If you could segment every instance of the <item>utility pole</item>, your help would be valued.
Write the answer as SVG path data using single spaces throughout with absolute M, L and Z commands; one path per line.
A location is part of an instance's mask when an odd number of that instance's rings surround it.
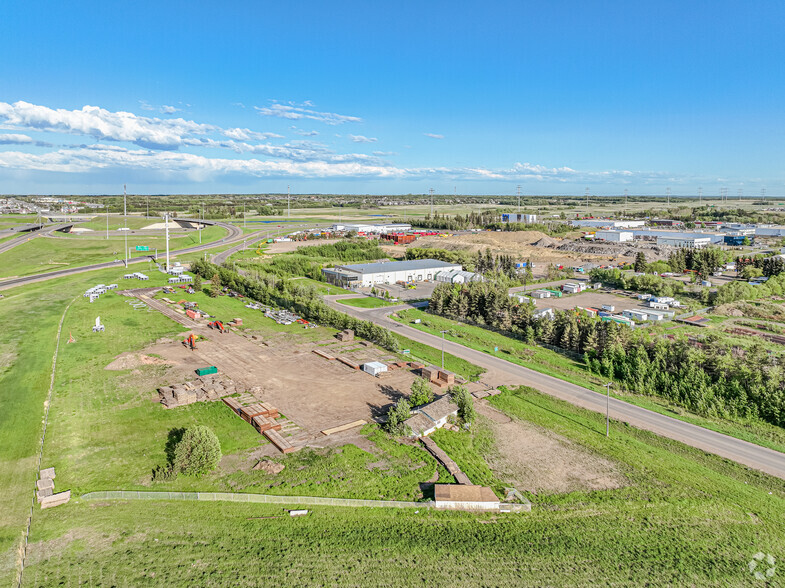
M 669 186 L 666 190 L 667 202 L 668 207 L 670 204 L 670 200 L 671 190 Z
M 127 198 L 126 190 L 126 186 L 124 183 L 124 227 L 127 229 L 127 215 L 126 196 Z M 128 268 L 128 254 L 127 235 L 128 231 L 126 230 L 124 232 L 125 254 L 125 267 Z
M 739 189 L 738 191 L 738 195 L 739 203 L 743 202 L 742 201 L 743 193 L 743 189 Z
M 624 205 L 624 210 L 626 216 L 628 197 L 628 189 L 625 189 L 624 192 L 624 196 L 625 200 Z
M 698 188 L 699 202 L 699 207 L 702 206 L 702 187 L 700 187 Z
M 766 188 L 764 187 L 762 188 L 761 189 L 761 196 L 762 202 L 765 206 L 766 200 Z
M 517 187 L 517 192 L 518 206 L 517 211 L 520 215 L 520 203 L 521 191 L 521 187 L 519 184 Z
M 290 218 L 290 186 L 287 186 L 287 218 Z
M 200 245 L 202 242 L 202 231 L 204 215 L 204 207 L 202 202 L 201 204 L 201 216 L 199 224 L 199 239 Z
M 432 187 L 429 191 L 430 195 L 430 217 L 433 218 L 434 211 L 433 208 L 433 197 L 434 191 Z
M 166 269 L 167 275 L 170 268 L 169 264 L 170 260 L 169 255 L 169 222 L 168 224 L 169 218 L 169 214 L 167 211 L 165 214 L 165 221 L 166 243 Z
M 609 437 L 609 390 L 612 384 L 613 383 L 608 383 L 605 385 L 606 389 L 606 437 Z
M 445 333 L 449 331 L 446 330 L 441 330 L 443 331 L 440 331 L 442 335 L 442 343 L 441 364 L 443 370 L 444 368 L 444 351 L 445 337 Z
M 110 239 L 109 238 L 108 231 L 109 233 L 109 206 L 107 201 L 106 208 L 106 240 Z

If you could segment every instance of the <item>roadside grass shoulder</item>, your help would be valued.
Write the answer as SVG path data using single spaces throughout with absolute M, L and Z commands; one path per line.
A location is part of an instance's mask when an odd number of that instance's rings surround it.
M 608 381 L 588 371 L 582 357 L 568 352 L 559 352 L 536 345 L 530 345 L 518 339 L 481 327 L 462 323 L 414 309 L 408 309 L 390 317 L 401 323 L 425 332 L 438 335 L 442 330 L 446 330 L 445 337 L 449 340 L 531 369 L 598 392 L 605 393 L 604 383 Z M 785 453 L 785 430 L 758 420 L 735 421 L 706 417 L 692 413 L 681 407 L 662 398 L 639 395 L 612 387 L 611 396 L 649 410 Z M 412 323 L 416 319 L 422 320 L 419 324 Z
M 34 238 L 0 255 L 0 277 L 21 276 L 48 271 L 111 261 L 124 258 L 125 241 L 123 237 L 113 237 L 108 240 L 93 235 L 89 237 L 56 238 L 40 237 Z M 128 235 L 129 248 L 138 245 L 149 245 L 151 256 L 157 247 L 160 259 L 165 253 L 165 238 L 158 236 L 154 237 L 136 234 Z M 199 244 L 198 232 L 187 236 L 170 239 L 170 250 L 175 250 L 194 246 Z M 218 240 L 227 234 L 222 227 L 208 227 L 202 233 L 202 243 L 208 243 Z
M 428 365 L 441 365 L 441 351 L 422 343 L 417 342 L 397 333 L 392 333 L 398 342 L 401 350 L 408 350 L 410 353 L 400 353 L 400 358 L 406 361 L 418 360 Z M 446 369 L 455 373 L 470 381 L 477 381 L 486 370 L 467 361 L 445 352 L 444 357 Z

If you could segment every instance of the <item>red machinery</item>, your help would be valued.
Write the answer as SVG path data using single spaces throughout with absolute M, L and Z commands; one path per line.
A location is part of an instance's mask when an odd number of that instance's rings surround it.
M 183 341 L 184 345 L 192 350 L 194 350 L 197 348 L 196 344 L 197 336 L 192 333 Z
M 225 328 L 222 322 L 218 320 L 216 320 L 216 321 L 208 323 L 208 327 L 212 329 L 216 329 L 223 333 L 225 332 Z

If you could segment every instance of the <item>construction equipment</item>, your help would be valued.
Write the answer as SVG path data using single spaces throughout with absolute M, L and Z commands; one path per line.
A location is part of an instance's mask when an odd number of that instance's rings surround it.
M 196 341 L 198 337 L 192 333 L 183 341 L 184 345 L 192 350 L 193 350 L 197 349 L 196 342 Z
M 208 327 L 212 329 L 217 329 L 220 333 L 225 333 L 225 328 L 222 322 L 218 320 L 211 322 L 208 323 Z

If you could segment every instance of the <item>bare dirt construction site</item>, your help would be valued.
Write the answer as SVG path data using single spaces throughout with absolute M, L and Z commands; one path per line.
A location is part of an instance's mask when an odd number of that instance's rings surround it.
M 492 430 L 495 443 L 496 455 L 486 456 L 489 467 L 520 490 L 526 490 L 534 493 L 551 492 L 559 493 L 583 490 L 600 490 L 617 488 L 627 485 L 627 481 L 614 463 L 589 451 L 550 431 L 525 422 L 513 419 L 481 400 L 476 405 L 478 413 L 484 417 L 487 424 Z
M 474 253 L 479 250 L 490 249 L 493 254 L 511 255 L 518 259 L 531 259 L 535 266 L 535 276 L 543 275 L 548 264 L 571 266 L 583 263 L 605 264 L 612 262 L 632 261 L 633 257 L 621 254 L 627 252 L 613 248 L 602 254 L 567 250 L 577 248 L 574 240 L 552 238 L 539 231 L 495 232 L 484 231 L 478 233 L 453 235 L 448 237 L 426 236 L 415 241 L 410 247 L 427 247 L 451 250 L 462 250 Z M 400 251 L 400 248 L 392 250 Z

